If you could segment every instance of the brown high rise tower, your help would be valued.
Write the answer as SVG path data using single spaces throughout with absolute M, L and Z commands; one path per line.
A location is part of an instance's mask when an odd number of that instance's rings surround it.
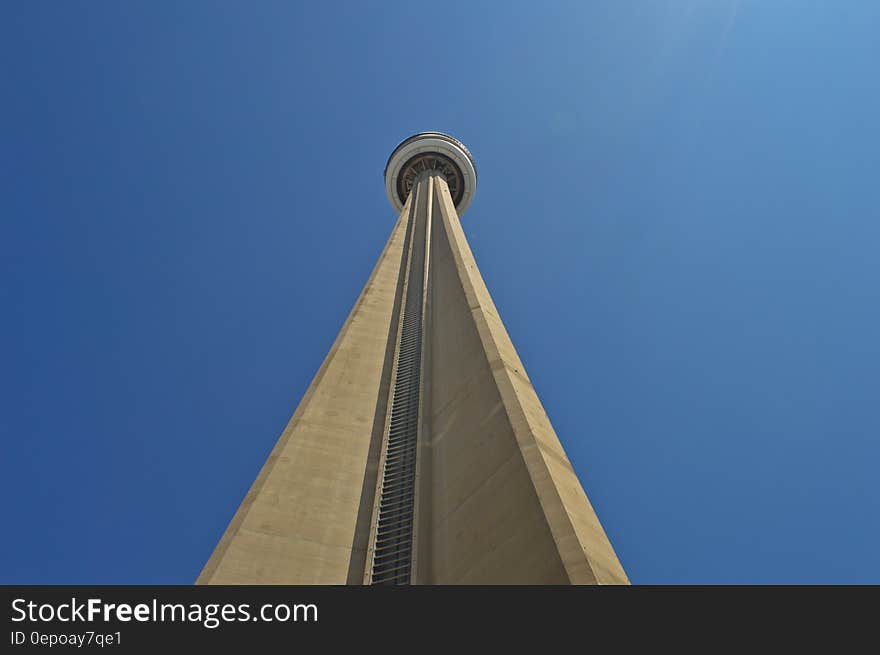
M 458 221 L 474 196 L 477 178 L 472 156 L 461 142 L 443 133 L 422 133 L 403 141 L 392 154 L 385 171 L 386 191 L 400 217 L 367 283 L 316 376 L 199 577 L 201 584 L 506 584 L 612 584 L 629 582 L 568 460 L 492 302 Z

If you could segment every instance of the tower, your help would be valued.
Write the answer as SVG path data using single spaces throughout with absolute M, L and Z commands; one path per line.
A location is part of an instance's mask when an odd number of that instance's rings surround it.
M 198 584 L 627 584 L 625 574 L 569 462 L 492 302 L 458 220 L 472 201 L 478 181 L 473 159 L 464 144 L 445 134 L 426 131 L 404 140 L 392 153 L 385 170 L 386 193 L 399 216 L 384 250 L 325 360 L 200 575 Z

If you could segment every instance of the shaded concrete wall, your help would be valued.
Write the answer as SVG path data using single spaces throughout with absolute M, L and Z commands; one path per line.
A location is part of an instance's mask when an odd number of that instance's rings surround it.
M 423 430 L 431 464 L 430 473 L 421 477 L 421 493 L 429 497 L 419 528 L 427 560 L 419 569 L 418 582 L 441 584 L 504 583 L 585 584 L 629 582 L 570 464 L 492 302 L 467 243 L 444 180 L 436 176 L 432 216 L 429 297 L 429 417 Z
M 381 432 L 387 404 L 390 357 L 389 337 L 396 332 L 396 297 L 400 291 L 400 269 L 410 204 L 406 205 L 365 287 L 310 386 L 199 577 L 196 584 L 344 584 L 362 581 Z

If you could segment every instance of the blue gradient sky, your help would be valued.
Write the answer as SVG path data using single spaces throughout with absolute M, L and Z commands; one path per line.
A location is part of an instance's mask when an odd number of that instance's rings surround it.
M 382 170 L 391 148 L 415 131 L 442 130 L 463 139 L 477 158 L 481 187 L 463 223 L 488 287 L 576 470 L 632 580 L 637 583 L 880 583 L 880 444 L 880 212 L 878 208 L 880 4 L 873 2 L 676 0 L 667 2 L 457 3 L 6 2 L 0 10 L 0 58 L 3 74 L 0 151 L 0 492 L 7 501 L 0 550 L 0 583 L 189 583 L 194 580 L 330 346 L 395 221 L 384 195 Z

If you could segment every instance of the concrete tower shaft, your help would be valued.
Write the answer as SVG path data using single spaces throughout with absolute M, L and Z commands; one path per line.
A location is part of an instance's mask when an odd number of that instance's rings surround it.
M 310 387 L 201 574 L 198 583 L 233 584 L 627 584 L 627 578 L 558 439 L 492 302 L 462 230 L 457 207 L 465 208 L 473 197 L 477 176 L 470 153 L 459 142 L 427 133 L 402 142 L 386 166 L 386 191 L 406 190 L 396 225 L 362 293 Z M 424 148 L 430 138 L 456 147 L 457 151 Z M 426 164 L 417 171 L 407 170 L 420 161 Z M 409 175 L 408 191 L 399 181 Z

